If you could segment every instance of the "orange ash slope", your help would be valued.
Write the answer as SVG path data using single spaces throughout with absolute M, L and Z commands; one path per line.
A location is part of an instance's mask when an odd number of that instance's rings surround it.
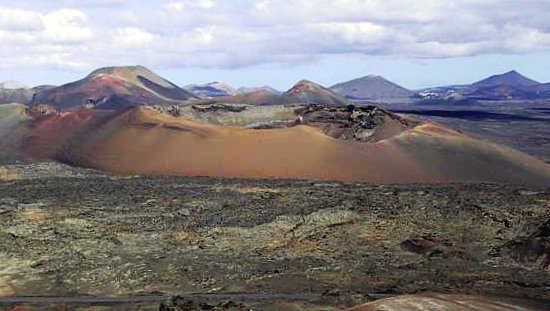
M 122 174 L 158 174 L 255 178 L 293 178 L 372 182 L 377 183 L 430 183 L 456 181 L 483 181 L 532 184 L 550 184 L 550 166 L 532 157 L 510 149 L 472 139 L 460 134 L 433 124 L 425 124 L 386 140 L 374 143 L 364 143 L 334 139 L 309 126 L 298 126 L 284 129 L 258 130 L 202 124 L 170 116 L 145 107 L 136 107 L 117 114 L 92 112 L 80 120 L 80 126 L 75 127 L 73 118 L 56 117 L 55 121 L 47 119 L 37 122 L 33 136 L 26 143 L 26 152 L 34 157 L 56 159 L 74 164 Z M 55 126 L 44 126 L 45 122 L 59 123 Z

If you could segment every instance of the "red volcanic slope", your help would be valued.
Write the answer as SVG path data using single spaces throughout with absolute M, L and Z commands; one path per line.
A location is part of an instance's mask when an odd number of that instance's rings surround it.
M 543 185 L 550 185 L 550 166 L 528 155 L 503 147 L 479 141 L 433 124 L 423 124 L 386 139 L 371 143 L 335 139 L 312 127 L 303 125 L 284 129 L 258 130 L 202 124 L 167 115 L 146 107 L 137 107 L 121 112 L 104 112 L 81 110 L 71 113 L 50 116 L 36 121 L 33 132 L 25 144 L 25 152 L 29 155 L 40 158 L 54 159 L 73 164 L 123 174 L 164 174 L 190 176 L 209 176 L 255 178 L 288 178 L 356 181 L 378 183 L 434 183 L 460 181 L 480 181 Z

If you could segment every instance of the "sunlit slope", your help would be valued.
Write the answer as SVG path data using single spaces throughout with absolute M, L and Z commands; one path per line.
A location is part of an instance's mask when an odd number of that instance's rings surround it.
M 319 179 L 381 183 L 434 183 L 454 181 L 483 181 L 528 184 L 550 184 L 550 167 L 537 159 L 516 151 L 476 140 L 436 125 L 424 124 L 390 138 L 374 143 L 365 143 L 334 139 L 309 126 L 297 126 L 283 129 L 265 130 L 255 130 L 215 125 L 208 125 L 173 117 L 145 107 L 137 107 L 118 113 L 100 113 L 87 110 L 80 111 L 80 116 L 53 116 L 37 123 L 32 137 L 27 140 L 26 152 L 36 157 L 51 158 L 77 165 L 126 174 L 161 174 L 195 176 L 199 175 L 208 176 L 255 178 L 288 178 Z
M 486 181 L 506 183 L 533 184 L 541 184 L 550 185 L 550 166 L 542 161 L 524 153 L 503 146 L 482 141 L 475 139 L 435 124 L 427 123 L 418 126 L 387 142 L 395 144 L 412 159 L 430 173 L 434 179 L 442 181 Z

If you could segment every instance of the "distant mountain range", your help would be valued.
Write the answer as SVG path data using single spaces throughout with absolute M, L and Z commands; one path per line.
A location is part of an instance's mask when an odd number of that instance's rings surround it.
M 515 71 L 493 76 L 471 84 L 434 87 L 416 91 L 411 91 L 380 76 L 370 75 L 338 84 L 328 88 L 306 80 L 301 81 L 283 94 L 270 86 L 256 87 L 243 87 L 236 89 L 222 82 L 214 82 L 201 85 L 197 84 L 180 87 L 142 66 L 128 66 L 124 67 L 108 67 L 99 69 L 80 80 L 59 86 L 44 85 L 30 88 L 17 81 L 7 81 L 0 84 L 0 103 L 20 103 L 28 105 L 46 104 L 60 111 L 74 109 L 80 107 L 89 107 L 101 109 L 121 109 L 134 105 L 165 106 L 178 105 L 188 101 L 199 103 L 238 103 L 254 105 L 270 105 L 296 103 L 314 103 L 332 106 L 347 105 L 350 101 L 359 102 L 382 102 L 391 103 L 407 102 L 430 103 L 472 103 L 477 101 L 524 100 L 550 99 L 550 83 L 541 83 L 528 78 Z
M 511 71 L 506 73 L 492 76 L 472 84 L 443 86 L 428 88 L 417 91 L 411 91 L 381 77 L 371 75 L 334 85 L 331 89 L 353 101 L 362 101 L 367 100 L 377 102 L 403 102 L 412 101 L 439 103 L 443 102 L 454 103 L 471 103 L 477 101 L 524 100 L 550 99 L 550 83 L 544 84 L 528 78 L 515 71 Z
M 411 91 L 381 77 L 371 75 L 334 85 L 331 89 L 336 92 L 354 101 L 361 101 L 368 100 L 376 102 L 401 102 L 413 100 L 417 101 L 438 103 L 442 102 L 457 103 L 470 103 L 474 101 L 523 100 L 550 99 L 550 83 L 544 84 L 528 78 L 515 71 L 511 71 L 506 73 L 492 76 L 472 84 L 462 85 L 441 86 L 423 89 L 419 91 Z
M 257 105 L 270 105 L 312 103 L 330 106 L 344 106 L 350 104 L 347 99 L 329 89 L 307 80 L 300 81 L 287 91 L 282 93 L 268 86 L 256 88 L 242 88 L 237 91 L 227 84 L 219 82 L 214 82 L 202 85 L 189 85 L 182 88 L 156 74 L 143 66 L 127 66 L 123 67 L 107 67 L 96 70 L 80 80 L 59 86 L 40 86 L 35 88 L 15 89 L 0 89 L 0 102 L 5 103 L 16 102 L 32 106 L 41 105 L 47 105 L 58 111 L 66 111 L 84 107 L 105 110 L 117 110 L 139 105 L 158 106 L 169 106 L 189 103 L 198 104 L 227 103 Z
M 470 100 L 525 100 L 550 99 L 550 83 L 544 84 L 528 78 L 515 71 L 511 71 L 503 74 L 495 75 L 469 85 L 463 85 L 445 86 L 425 89 L 418 92 L 417 94 L 421 99 L 436 100 L 448 100 L 448 101 L 469 99 Z
M 272 105 L 295 104 L 307 104 L 311 103 L 329 106 L 343 106 L 351 104 L 346 98 L 336 93 L 331 90 L 313 82 L 306 80 L 302 80 L 284 93 L 275 94 L 272 90 L 265 90 L 261 88 L 257 91 L 231 96 L 212 97 L 197 101 L 196 104 L 212 104 L 216 103 L 223 104 L 237 104 L 260 105 Z

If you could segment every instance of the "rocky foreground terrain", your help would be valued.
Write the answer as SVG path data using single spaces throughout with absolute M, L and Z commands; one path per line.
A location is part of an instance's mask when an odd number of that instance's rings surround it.
M 164 310 L 338 310 L 382 297 L 430 292 L 525 298 L 537 303 L 543 311 L 550 296 L 550 189 L 483 184 L 373 186 L 351 183 L 298 181 L 160 177 L 119 177 L 47 163 L 33 165 L 3 166 L 0 172 L 0 297 L 35 296 L 88 297 L 126 297 L 130 300 L 98 303 L 97 311 L 106 308 L 136 310 Z M 0 308 L 32 303 L 32 299 L 0 300 Z M 70 310 L 82 307 L 78 302 L 62 305 Z M 178 295 L 186 298 L 169 299 Z

